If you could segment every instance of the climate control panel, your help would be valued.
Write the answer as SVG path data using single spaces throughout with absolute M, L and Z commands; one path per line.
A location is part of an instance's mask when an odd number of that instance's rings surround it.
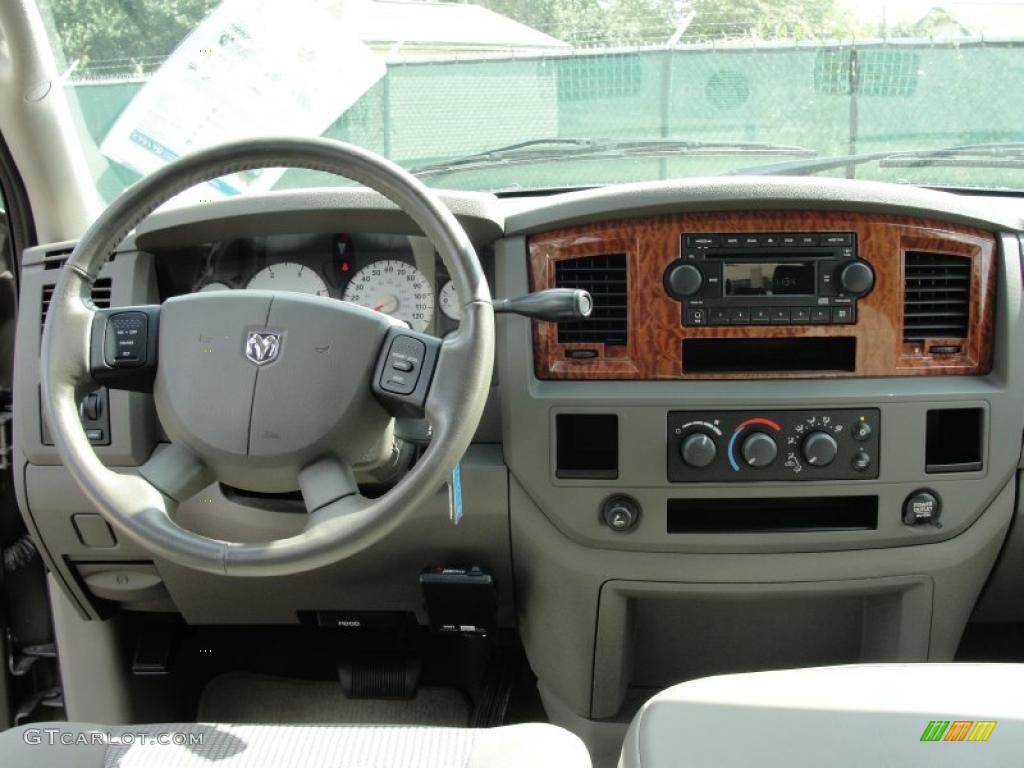
M 669 482 L 776 481 L 795 481 L 873 479 L 878 477 L 880 415 L 878 409 L 746 411 L 673 411 L 668 413 L 668 478 Z

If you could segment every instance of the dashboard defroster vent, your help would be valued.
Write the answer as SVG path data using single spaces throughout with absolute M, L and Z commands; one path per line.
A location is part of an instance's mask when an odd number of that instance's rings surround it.
M 612 345 L 625 345 L 627 341 L 627 318 L 628 314 L 626 256 L 622 253 L 583 257 L 555 262 L 555 287 L 587 290 L 593 298 L 594 308 L 590 317 L 584 320 L 558 323 L 558 343 L 588 343 Z
M 111 307 L 112 280 L 108 277 L 96 279 L 92 289 L 91 298 L 97 308 L 103 309 Z M 44 326 L 55 289 L 55 284 L 48 284 L 43 286 L 41 299 L 40 328 Z
M 966 338 L 968 334 L 971 281 L 971 262 L 969 258 L 944 254 L 908 251 L 905 256 L 905 275 L 903 339 L 910 342 L 933 338 Z

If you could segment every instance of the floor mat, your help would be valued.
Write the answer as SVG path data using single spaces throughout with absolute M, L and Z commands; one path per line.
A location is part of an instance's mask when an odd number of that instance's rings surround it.
M 421 687 L 413 700 L 348 699 L 337 682 L 294 679 L 247 673 L 226 673 L 213 678 L 203 691 L 199 701 L 198 718 L 199 722 L 245 723 L 364 723 L 463 727 L 468 725 L 470 712 L 468 704 L 462 693 L 453 688 Z

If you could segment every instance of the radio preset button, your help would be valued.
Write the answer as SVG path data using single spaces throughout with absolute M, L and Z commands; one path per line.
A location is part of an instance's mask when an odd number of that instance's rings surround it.
M 807 308 L 793 308 L 791 312 L 791 323 L 810 323 L 811 309 Z
M 731 313 L 729 309 L 725 308 L 714 308 L 710 310 L 710 323 L 718 325 L 727 324 L 731 324 Z
M 731 324 L 747 324 L 751 323 L 750 312 L 747 308 L 735 308 L 731 310 L 730 321 L 731 319 Z
M 751 308 L 750 313 L 751 323 L 756 324 L 768 324 L 770 321 L 770 313 L 768 309 L 756 308 Z
M 771 320 L 771 324 L 788 324 L 790 321 L 790 309 L 786 308 L 774 308 L 770 310 Z
M 831 310 L 827 307 L 819 307 L 810 309 L 810 322 L 816 324 L 829 324 L 831 321 Z

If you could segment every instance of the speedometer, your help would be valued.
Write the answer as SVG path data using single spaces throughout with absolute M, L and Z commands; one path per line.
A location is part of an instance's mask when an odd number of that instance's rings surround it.
M 260 289 L 286 291 L 321 296 L 329 296 L 328 287 L 318 272 L 313 268 L 294 262 L 281 262 L 266 267 L 254 274 L 245 286 L 250 289 Z
M 427 278 L 415 266 L 399 260 L 383 260 L 366 265 L 356 273 L 344 290 L 343 299 L 386 314 L 406 322 L 413 330 L 422 332 L 427 329 L 433 316 L 434 306 L 434 293 Z

